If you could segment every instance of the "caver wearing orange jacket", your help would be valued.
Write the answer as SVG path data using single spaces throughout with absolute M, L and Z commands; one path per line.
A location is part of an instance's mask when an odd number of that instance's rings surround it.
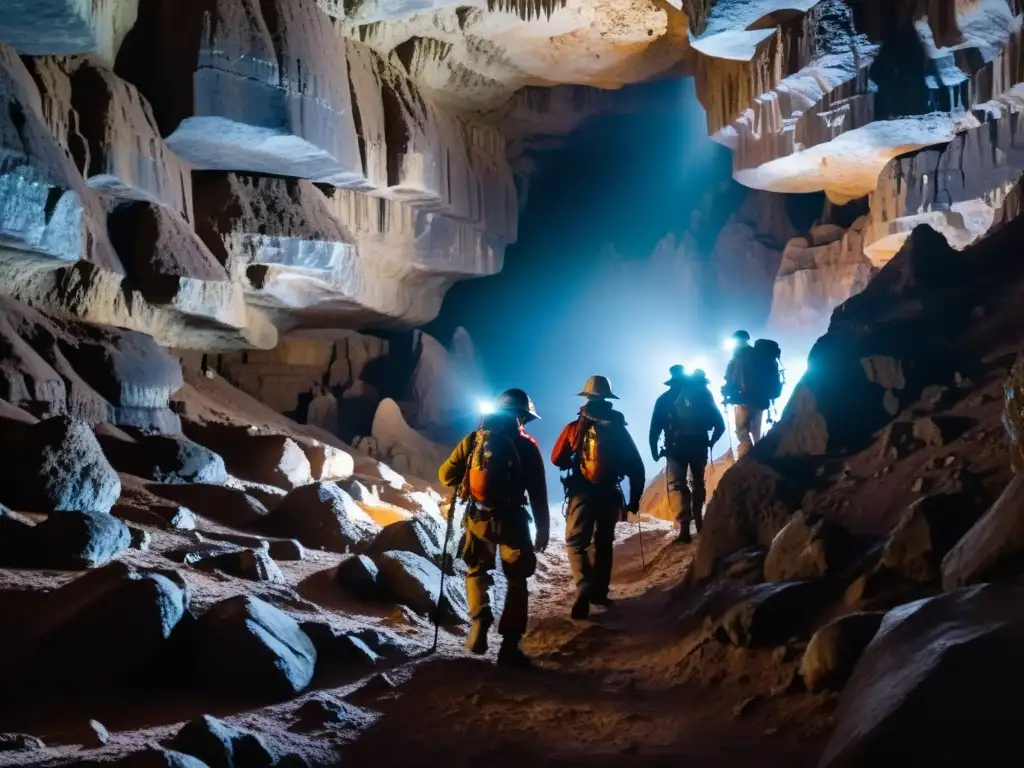
M 608 596 L 611 577 L 615 526 L 627 513 L 638 511 L 645 482 L 644 467 L 636 446 L 627 430 L 624 415 L 614 410 L 609 400 L 616 398 L 606 377 L 592 375 L 580 396 L 587 398 L 578 418 L 565 426 L 555 444 L 551 457 L 553 465 L 569 473 L 563 480 L 568 503 L 566 526 L 566 541 L 570 565 L 577 590 L 571 614 L 573 618 L 587 618 L 591 604 L 609 606 L 611 602 Z M 620 486 L 622 478 L 629 478 L 630 502 L 625 503 Z

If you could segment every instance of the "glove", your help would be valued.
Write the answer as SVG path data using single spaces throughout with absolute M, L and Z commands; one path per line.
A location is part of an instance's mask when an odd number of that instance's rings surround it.
M 549 542 L 549 530 L 546 528 L 542 528 L 538 527 L 534 545 L 535 547 L 535 551 L 539 553 L 543 552 L 547 549 Z

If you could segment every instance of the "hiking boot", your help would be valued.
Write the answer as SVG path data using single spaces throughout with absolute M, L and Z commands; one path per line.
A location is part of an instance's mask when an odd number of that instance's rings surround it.
M 681 528 L 675 543 L 688 544 L 692 543 L 692 537 L 689 530 L 689 526 Z
M 570 616 L 574 619 L 585 619 L 589 617 L 590 598 L 588 592 L 584 587 L 577 590 L 576 597 L 572 606 Z
M 466 647 L 469 652 L 478 655 L 482 655 L 486 653 L 488 649 L 488 632 L 493 620 L 489 614 L 486 614 L 473 621 L 472 626 L 466 640 Z
M 612 608 L 615 604 L 613 600 L 606 595 L 601 596 L 594 596 L 590 598 L 590 603 L 604 608 Z
M 519 638 L 505 637 L 499 650 L 497 660 L 497 665 L 523 669 L 527 669 L 532 668 L 533 664 L 531 658 L 522 651 L 519 646 Z

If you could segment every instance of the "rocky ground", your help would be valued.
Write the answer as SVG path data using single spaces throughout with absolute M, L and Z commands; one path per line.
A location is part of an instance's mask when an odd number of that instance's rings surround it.
M 0 678 L 4 689 L 0 765 L 245 766 L 521 763 L 674 765 L 687 758 L 702 765 L 887 766 L 916 749 L 923 765 L 1000 765 L 1019 720 L 1017 655 L 1024 629 L 1018 616 L 1024 544 L 1020 521 L 1021 482 L 1010 469 L 1020 459 L 1021 399 L 1022 264 L 1005 257 L 1021 234 L 1017 221 L 962 254 L 923 228 L 863 292 L 837 310 L 779 424 L 743 459 L 717 467 L 704 530 L 694 546 L 674 545 L 657 478 L 648 490 L 642 526 L 620 525 L 612 607 L 581 623 L 567 619 L 571 582 L 558 528 L 532 582 L 533 620 L 524 648 L 538 661 L 532 672 L 502 670 L 461 650 L 468 625 L 462 565 L 443 557 L 445 499 L 436 487 L 354 450 L 318 427 L 297 424 L 244 393 L 217 374 L 181 366 L 146 336 L 51 317 L 9 300 L 1 306 L 0 431 L 10 451 L 0 476 Z M 442 567 L 446 572 L 439 651 L 429 654 Z

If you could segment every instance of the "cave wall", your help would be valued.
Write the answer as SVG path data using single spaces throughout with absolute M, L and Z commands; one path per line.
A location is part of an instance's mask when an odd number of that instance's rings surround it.
M 149 333 L 166 346 L 201 349 L 274 348 L 279 333 L 306 328 L 413 327 L 436 316 L 445 290 L 457 280 L 498 272 L 506 244 L 516 237 L 517 199 L 511 169 L 504 156 L 505 139 L 493 125 L 435 105 L 409 78 L 368 47 L 343 36 L 338 26 L 313 0 L 238 3 L 227 0 L 146 3 L 129 14 L 122 3 L 94 4 L 90 15 L 73 4 L 47 3 L 47 11 L 66 37 L 50 42 L 30 10 L 5 11 L 0 33 L 0 148 L 8 159 L 0 178 L 0 279 L 6 292 L 34 306 Z

